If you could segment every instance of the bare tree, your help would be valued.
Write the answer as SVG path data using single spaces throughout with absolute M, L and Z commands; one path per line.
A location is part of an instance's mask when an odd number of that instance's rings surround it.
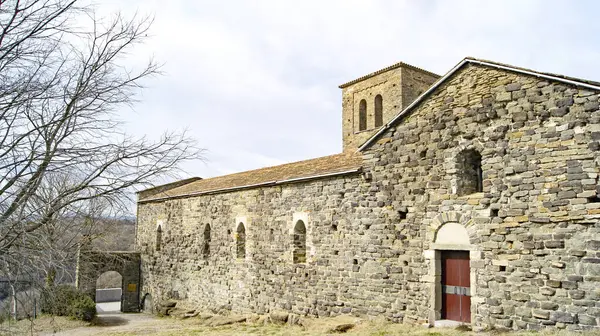
M 72 203 L 58 210 L 45 224 L 34 231 L 24 236 L 12 249 L 19 248 L 21 273 L 31 279 L 37 276 L 44 276 L 46 285 L 52 285 L 56 282 L 61 283 L 71 283 L 75 281 L 76 254 L 81 247 L 90 248 L 92 243 L 110 234 L 112 230 L 119 230 L 113 226 L 113 219 L 123 217 L 125 209 L 115 208 L 110 202 L 110 198 L 97 197 Z M 38 191 L 31 200 L 31 204 L 34 209 L 41 209 L 49 205 L 66 190 L 81 182 L 67 176 L 49 174 L 44 182 L 38 187 Z
M 201 152 L 185 134 L 165 133 L 156 141 L 128 136 L 121 131 L 115 112 L 122 107 L 135 103 L 135 95 L 142 86 L 143 80 L 159 73 L 159 67 L 152 59 L 142 66 L 125 67 L 125 58 L 134 46 L 145 41 L 152 20 L 148 17 L 127 19 L 118 14 L 108 19 L 98 19 L 90 7 L 79 7 L 76 0 L 0 0 L 0 253 L 1 269 L 12 274 L 23 272 L 25 267 L 49 263 L 45 271 L 53 272 L 57 264 L 47 258 L 66 258 L 81 235 L 64 235 L 64 231 L 81 233 L 94 227 L 91 214 L 98 213 L 98 204 L 102 204 L 102 211 L 118 211 L 130 206 L 132 188 L 149 184 L 166 175 L 175 174 L 181 161 L 201 158 Z M 51 249 L 61 245 L 63 255 L 43 253 L 44 249 Z

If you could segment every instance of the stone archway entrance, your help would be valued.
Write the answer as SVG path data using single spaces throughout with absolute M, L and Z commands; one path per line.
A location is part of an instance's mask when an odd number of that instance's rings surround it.
M 476 310 L 473 298 L 476 294 L 476 271 L 470 266 L 472 262 L 481 258 L 481 254 L 476 246 L 470 243 L 469 228 L 459 223 L 468 223 L 470 218 L 457 213 L 449 213 L 438 216 L 433 222 L 430 232 L 430 238 L 432 242 L 429 250 L 424 251 L 425 258 L 429 260 L 430 266 L 426 282 L 430 282 L 430 305 L 429 324 L 433 326 L 446 323 L 440 321 L 454 321 L 458 323 L 471 323 L 473 314 Z
M 89 295 L 96 301 L 96 292 L 97 280 L 103 274 L 110 271 L 118 272 L 122 277 L 121 287 L 120 312 L 139 312 L 140 299 L 139 295 L 140 281 L 140 257 L 139 253 L 133 252 L 110 252 L 88 251 L 80 251 L 77 262 L 76 283 L 76 287 Z
M 97 313 L 121 312 L 121 304 L 123 281 L 122 276 L 117 271 L 108 271 L 101 274 L 96 281 L 96 296 L 95 298 Z

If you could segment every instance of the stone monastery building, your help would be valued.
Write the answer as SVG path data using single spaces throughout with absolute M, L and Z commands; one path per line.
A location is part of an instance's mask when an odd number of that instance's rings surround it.
M 194 178 L 139 192 L 137 244 L 141 257 L 141 294 L 152 295 L 154 302 L 172 298 L 202 309 L 251 313 L 287 312 L 303 316 L 328 316 L 344 314 L 383 316 L 395 322 L 435 324 L 439 320 L 463 321 L 479 328 L 495 326 L 516 329 L 565 328 L 571 330 L 600 328 L 600 147 L 600 83 L 557 75 L 467 57 L 442 77 L 402 62 L 341 85 L 344 152 L 335 155 L 207 179 Z

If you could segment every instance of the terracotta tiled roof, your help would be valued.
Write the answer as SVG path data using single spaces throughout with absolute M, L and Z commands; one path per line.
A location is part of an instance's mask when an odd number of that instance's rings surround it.
M 242 189 L 285 183 L 290 183 L 295 181 L 312 179 L 332 175 L 356 172 L 360 170 L 362 162 L 362 158 L 360 153 L 352 152 L 354 153 L 344 153 L 291 163 L 248 171 L 227 175 L 199 180 L 146 197 L 138 194 L 139 202 L 146 202 L 178 197 L 182 197 L 213 193 L 224 192 Z
M 152 196 L 162 192 L 169 189 L 173 189 L 177 187 L 185 185 L 201 179 L 200 177 L 193 177 L 187 179 L 175 181 L 175 182 L 165 184 L 156 186 L 142 190 L 137 192 L 140 198 L 148 198 Z

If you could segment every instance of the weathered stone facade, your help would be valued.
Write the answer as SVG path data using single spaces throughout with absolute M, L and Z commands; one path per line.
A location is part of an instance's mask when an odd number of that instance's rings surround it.
M 433 322 L 442 318 L 440 254 L 449 250 L 469 251 L 471 320 L 474 327 L 494 326 L 515 329 L 565 328 L 572 330 L 599 328 L 600 318 L 600 206 L 598 178 L 600 163 L 600 117 L 598 84 L 555 77 L 491 63 L 465 60 L 392 124 L 382 128 L 361 149 L 362 169 L 294 182 L 190 194 L 173 192 L 164 197 L 139 198 L 137 242 L 142 258 L 143 292 L 159 299 L 176 298 L 205 309 L 263 313 L 282 310 L 301 315 L 326 316 L 346 313 L 384 316 L 396 322 Z M 457 160 L 466 149 L 480 154 L 481 185 L 463 194 L 464 180 L 473 174 Z M 300 219 L 306 226 L 306 263 L 293 263 L 294 226 Z M 243 222 L 246 234 L 246 258 L 236 258 L 236 228 Z M 156 250 L 156 226 L 163 230 L 160 251 Z M 210 225 L 209 253 L 205 253 L 205 225 Z

